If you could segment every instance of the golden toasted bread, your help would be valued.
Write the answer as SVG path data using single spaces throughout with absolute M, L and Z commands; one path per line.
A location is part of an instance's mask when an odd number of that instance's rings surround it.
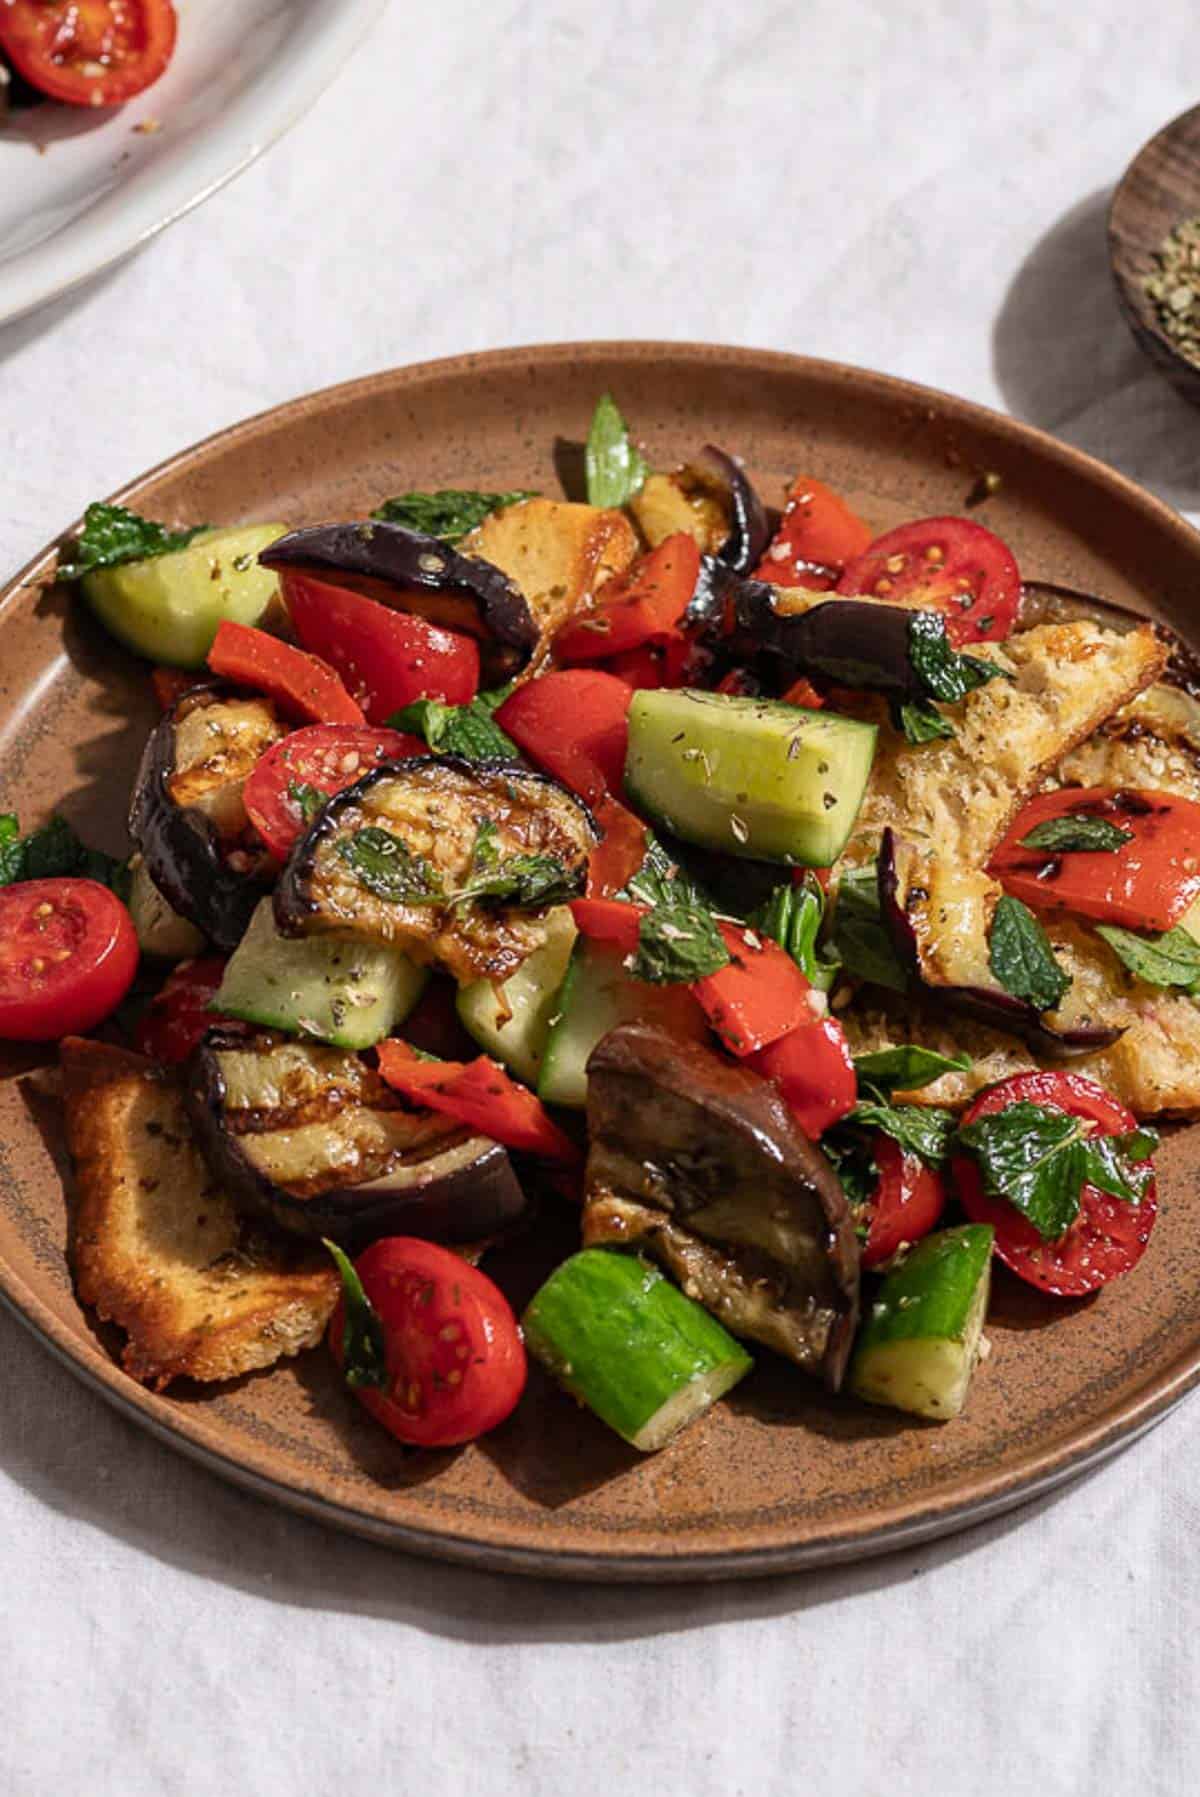
M 102 1043 L 68 1038 L 61 1049 L 67 1141 L 76 1166 L 76 1191 L 72 1207 L 72 1259 L 79 1297 L 127 1333 L 122 1363 L 132 1376 L 160 1390 L 180 1376 L 208 1382 L 235 1377 L 317 1344 L 339 1296 L 337 1271 L 318 1254 L 267 1238 L 243 1223 L 229 1198 L 214 1186 L 192 1138 L 177 1088 L 142 1057 Z
M 608 578 L 628 567 L 639 550 L 636 532 L 622 512 L 580 504 L 536 498 L 493 512 L 461 545 L 463 552 L 487 559 L 515 581 L 530 604 L 539 626 L 539 642 L 524 677 L 542 665 L 557 630 Z

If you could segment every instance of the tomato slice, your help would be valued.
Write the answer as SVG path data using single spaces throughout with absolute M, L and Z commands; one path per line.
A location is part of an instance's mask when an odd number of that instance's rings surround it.
M 1062 1238 L 1048 1242 L 1014 1206 L 985 1192 L 976 1162 L 965 1155 L 955 1155 L 951 1172 L 961 1203 L 972 1221 L 994 1225 L 996 1256 L 1023 1280 L 1053 1295 L 1068 1297 L 1085 1295 L 1131 1269 L 1140 1260 L 1149 1239 L 1157 1211 L 1156 1185 L 1152 1179 L 1138 1205 L 1121 1200 L 1085 1184 L 1078 1216 Z M 1100 1134 L 1121 1135 L 1137 1129 L 1135 1115 L 1103 1088 L 1081 1075 L 1046 1070 L 1015 1075 L 981 1092 L 963 1119 L 964 1126 L 1022 1100 L 1094 1122 Z
M 89 1030 L 109 1014 L 127 993 L 138 967 L 139 947 L 130 912 L 106 886 L 86 878 L 62 877 L 19 882 L 0 890 L 0 1039 L 46 1041 Z
M 526 1358 L 516 1320 L 504 1295 L 486 1275 L 446 1248 L 414 1238 L 390 1237 L 371 1244 L 355 1261 L 355 1270 L 384 1330 L 387 1387 L 356 1386 L 356 1396 L 372 1416 L 402 1442 L 421 1447 L 448 1447 L 472 1440 L 502 1423 L 516 1406 L 526 1382 Z M 340 1301 L 330 1321 L 329 1343 L 339 1367 L 343 1364 L 344 1303 Z
M 845 564 L 863 554 L 873 538 L 869 527 L 824 483 L 802 474 L 792 483 L 781 523 L 752 577 L 779 586 L 798 586 L 817 591 L 831 590 Z
M 51 98 L 78 106 L 101 107 L 120 104 L 146 89 L 164 72 L 174 50 L 178 22 L 171 0 L 0 0 L 0 46 L 16 70 L 32 85 Z
M 830 1127 L 853 1109 L 857 1098 L 857 1081 L 850 1050 L 843 1029 L 835 1019 L 827 1017 L 805 1023 L 752 1055 L 749 1064 L 777 1086 L 804 1133 L 814 1141 Z
M 486 1055 L 467 1063 L 424 1060 L 405 1042 L 392 1039 L 378 1044 L 379 1071 L 387 1083 L 422 1106 L 442 1112 L 513 1149 L 569 1163 L 578 1159 L 578 1148 L 550 1118 L 540 1100 Z
M 427 755 L 427 746 L 415 735 L 364 725 L 319 724 L 296 730 L 273 745 L 257 762 L 243 788 L 243 802 L 248 816 L 272 854 L 283 860 L 308 823 L 297 789 L 308 787 L 328 796 L 344 789 L 384 761 Z
M 553 652 L 557 661 L 569 663 L 599 661 L 649 645 L 665 643 L 676 631 L 693 595 L 700 570 L 700 550 L 693 536 L 682 532 L 669 536 L 629 569 L 606 582 L 590 610 L 568 620 L 554 639 Z
M 478 646 L 473 639 L 410 614 L 394 611 L 380 602 L 289 570 L 281 575 L 283 594 L 295 632 L 303 647 L 335 668 L 371 723 L 384 724 L 393 712 L 421 698 L 436 698 L 455 705 L 469 702 L 478 689 L 480 667 Z
M 933 1228 L 941 1216 L 947 1200 L 946 1184 L 939 1173 L 925 1164 L 919 1156 L 905 1150 L 894 1139 L 880 1132 L 873 1139 L 872 1152 L 880 1176 L 868 1202 L 869 1232 L 861 1256 L 863 1267 L 879 1267 L 892 1259 L 904 1245 L 916 1242 Z
M 209 1028 L 219 1023 L 229 1026 L 233 1021 L 208 1008 L 222 982 L 226 963 L 221 956 L 206 956 L 180 964 L 173 970 L 141 1019 L 136 1030 L 136 1044 L 140 1051 L 165 1066 L 186 1062 Z
M 607 795 L 621 794 L 628 734 L 628 713 L 634 690 L 621 679 L 601 670 L 577 668 L 549 672 L 517 688 L 495 712 L 496 721 L 531 760 L 591 805 L 599 805 Z
M 276 700 L 284 713 L 307 722 L 334 724 L 363 724 L 363 711 L 347 691 L 339 675 L 328 663 L 259 629 L 230 620 L 221 621 L 206 660 L 214 673 L 262 692 Z
M 955 517 L 937 517 L 901 525 L 874 541 L 867 550 L 849 564 L 837 584 L 838 594 L 881 598 L 891 602 L 940 611 L 946 616 L 948 636 L 954 645 L 1007 638 L 1015 624 L 1020 596 L 1020 577 L 1016 562 L 1006 545 L 990 531 L 975 523 Z
M 1129 928 L 1162 932 L 1174 927 L 1200 895 L 1200 803 L 1170 794 L 1140 789 L 1070 788 L 1035 796 L 1023 808 L 992 856 L 988 869 L 1010 893 L 1035 908 L 1064 910 Z M 1023 840 L 1039 825 L 1066 818 L 1100 819 L 1128 833 L 1132 839 L 1113 850 L 1062 850 L 1021 847 Z

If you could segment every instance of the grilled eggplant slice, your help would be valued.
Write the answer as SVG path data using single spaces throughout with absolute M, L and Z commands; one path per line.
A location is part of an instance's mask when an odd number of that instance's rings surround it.
M 190 1062 L 185 1099 L 198 1143 L 214 1175 L 242 1207 L 297 1235 L 327 1236 L 355 1249 L 385 1234 L 407 1234 L 449 1243 L 469 1242 L 499 1233 L 525 1215 L 526 1199 L 504 1148 L 438 1113 L 410 1108 L 355 1054 L 299 1043 L 267 1033 L 248 1038 L 213 1031 Z
M 545 942 L 550 909 L 582 891 L 596 831 L 586 807 L 552 779 L 503 762 L 471 763 L 456 757 L 424 757 L 385 764 L 333 797 L 293 850 L 275 892 L 275 921 L 284 936 L 337 932 L 399 947 L 420 963 L 438 962 L 463 984 L 482 978 L 502 983 Z
M 621 1024 L 601 1040 L 588 1061 L 588 1158 L 584 1243 L 638 1243 L 655 1256 L 734 1333 L 764 1342 L 837 1389 L 841 1383 L 858 1313 L 859 1249 L 842 1188 L 821 1151 L 802 1134 L 777 1091 L 769 1083 L 699 1043 L 684 1042 L 649 1024 Z
M 187 692 L 164 716 L 147 740 L 130 807 L 129 832 L 142 854 L 148 876 L 171 908 L 227 953 L 237 946 L 257 903 L 271 883 L 265 858 L 235 845 L 247 822 L 241 795 L 245 780 L 264 751 L 287 732 L 269 701 L 219 687 L 203 687 Z
M 540 634 L 535 615 L 519 586 L 500 568 L 479 556 L 462 554 L 439 539 L 388 522 L 371 520 L 318 526 L 290 532 L 259 554 L 263 566 L 308 574 L 481 640 L 485 677 L 488 684 L 503 683 L 528 662 Z

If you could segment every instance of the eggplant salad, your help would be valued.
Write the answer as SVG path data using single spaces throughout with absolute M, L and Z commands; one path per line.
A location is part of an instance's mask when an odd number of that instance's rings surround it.
M 1139 1262 L 1156 1222 L 1155 1121 L 1200 1113 L 1200 669 L 1173 633 L 1099 598 L 1025 578 L 999 537 L 965 516 L 930 517 L 878 533 L 821 481 L 802 472 L 771 515 L 736 457 L 708 446 L 678 468 L 651 468 L 611 396 L 601 397 L 586 446 L 587 503 L 526 491 L 410 491 L 359 517 L 291 531 L 276 523 L 178 528 L 98 503 L 61 556 L 58 577 L 148 669 L 161 708 L 131 793 L 127 862 L 87 849 L 59 817 L 23 836 L 14 815 L 0 817 L 0 1036 L 59 1042 L 66 1135 L 75 1166 L 70 1253 L 79 1299 L 124 1331 L 124 1368 L 153 1387 L 234 1377 L 326 1342 L 350 1391 L 403 1444 L 450 1447 L 503 1423 L 523 1396 L 529 1354 L 547 1370 L 537 1403 L 578 1401 L 638 1450 L 658 1450 L 771 1354 L 835 1392 L 942 1423 L 959 1415 L 982 1359 L 993 1262 L 1058 1305 L 1094 1292 Z M 489 1248 L 542 1227 L 551 1206 L 579 1233 L 518 1317 L 485 1268 Z

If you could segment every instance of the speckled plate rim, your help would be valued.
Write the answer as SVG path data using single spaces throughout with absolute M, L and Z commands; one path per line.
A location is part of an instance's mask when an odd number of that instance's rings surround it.
M 654 1551 L 632 1550 L 611 1537 L 589 1546 L 584 1525 L 579 1548 L 530 1547 L 492 1532 L 489 1539 L 454 1526 L 415 1527 L 374 1511 L 331 1501 L 314 1481 L 274 1477 L 257 1449 L 232 1458 L 222 1445 L 220 1425 L 135 1384 L 97 1348 L 73 1333 L 4 1260 L 0 1260 L 0 1302 L 86 1385 L 161 1440 L 236 1485 L 302 1514 L 386 1545 L 482 1569 L 577 1580 L 669 1582 L 759 1576 L 842 1563 L 915 1546 L 995 1517 L 1083 1474 L 1150 1429 L 1200 1381 L 1200 1337 L 1136 1391 L 1049 1443 L 970 1478 L 970 1489 L 920 1496 L 890 1507 L 885 1522 L 862 1521 L 828 1529 L 776 1520 L 753 1530 L 759 1540 L 726 1550 L 690 1550 L 665 1538 Z M 110 497 L 127 503 L 152 482 L 203 461 L 252 436 L 371 395 L 442 378 L 591 361 L 625 360 L 632 365 L 668 356 L 706 366 L 740 367 L 759 376 L 804 372 L 883 401 L 935 412 L 945 423 L 971 426 L 1030 450 L 1139 510 L 1172 536 L 1200 570 L 1200 534 L 1166 504 L 1106 465 L 1038 430 L 970 401 L 888 375 L 780 352 L 686 342 L 620 340 L 516 347 L 409 365 L 304 395 L 215 433 L 137 477 Z M 45 577 L 57 550 L 53 542 L 31 560 L 0 593 L 0 626 L 9 601 L 18 590 Z

